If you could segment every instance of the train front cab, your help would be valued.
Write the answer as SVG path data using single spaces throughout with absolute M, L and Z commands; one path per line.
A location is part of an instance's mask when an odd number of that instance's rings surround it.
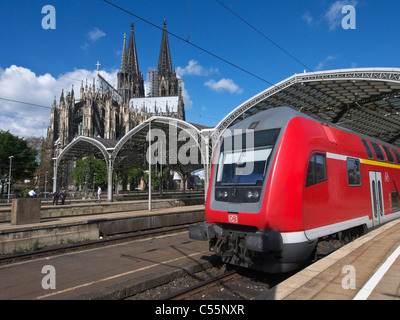
M 218 185 L 218 168 L 221 164 L 217 153 L 216 163 L 213 167 L 206 208 L 206 217 L 207 223 L 190 229 L 190 238 L 210 241 L 210 248 L 221 256 L 224 262 L 270 272 L 284 272 L 296 269 L 308 258 L 316 247 L 326 242 L 330 250 L 338 243 L 342 244 L 362 233 L 366 227 L 370 228 L 400 216 L 398 189 L 400 185 L 400 153 L 398 149 L 319 122 L 305 116 L 281 110 L 267 110 L 267 121 L 263 122 L 262 114 L 242 121 L 242 128 L 248 128 L 253 122 L 259 122 L 259 127 L 267 130 L 279 128 L 279 134 L 269 153 L 268 160 L 261 191 L 259 185 Z M 236 201 L 246 196 L 250 190 L 253 196 L 251 202 Z M 233 165 L 235 156 L 230 156 L 229 162 Z M 259 191 L 259 200 L 253 197 Z M 226 196 L 227 200 L 218 199 Z M 236 193 L 236 199 L 231 198 Z
M 226 153 L 220 151 L 225 142 L 222 140 L 212 172 L 206 207 L 206 224 L 190 228 L 190 238 L 198 240 L 210 240 L 210 249 L 221 256 L 224 262 L 270 272 L 284 272 L 294 270 L 305 261 L 315 247 L 316 241 L 305 238 L 302 217 L 302 200 L 305 175 L 308 159 L 303 153 L 307 153 L 310 142 L 307 136 L 315 134 L 317 129 L 319 145 L 324 146 L 318 127 L 297 119 L 299 114 L 288 108 L 278 108 L 281 110 L 269 110 L 240 122 L 241 127 L 232 128 L 244 130 L 256 126 L 254 137 L 255 152 L 254 173 L 242 180 L 253 181 L 249 183 L 232 183 L 228 180 L 224 180 L 223 173 L 232 169 L 240 162 L 240 152 Z M 260 173 L 264 175 L 260 178 L 256 178 Z M 228 170 L 220 170 L 226 166 Z M 258 141 L 263 141 L 259 146 Z

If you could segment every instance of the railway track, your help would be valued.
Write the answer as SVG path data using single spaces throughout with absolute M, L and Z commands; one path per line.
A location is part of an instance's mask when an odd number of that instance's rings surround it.
M 181 226 L 161 228 L 144 232 L 139 232 L 131 233 L 126 235 L 112 236 L 102 239 L 101 239 L 73 244 L 69 244 L 48 248 L 39 249 L 31 252 L 0 256 L 0 265 L 18 262 L 48 256 L 61 254 L 74 251 L 79 251 L 87 249 L 110 245 L 148 237 L 153 237 L 181 231 L 186 231 L 191 224 L 181 225 Z
M 222 284 L 230 279 L 236 278 L 239 276 L 236 270 L 232 270 L 227 272 L 223 274 L 209 279 L 178 291 L 170 294 L 164 297 L 162 297 L 158 300 L 181 300 L 190 299 L 194 295 L 202 292 L 207 289 L 214 287 L 218 285 L 224 285 Z
M 159 300 L 163 301 L 174 300 L 250 300 L 258 296 L 265 291 L 291 276 L 294 273 L 286 274 L 269 274 L 243 268 L 238 268 L 232 269 L 232 267 L 221 264 L 214 267 L 195 274 L 188 275 L 182 278 L 171 281 L 169 284 L 154 288 L 127 298 L 129 300 Z

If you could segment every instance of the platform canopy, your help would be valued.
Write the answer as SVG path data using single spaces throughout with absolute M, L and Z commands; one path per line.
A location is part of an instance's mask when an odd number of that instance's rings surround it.
M 179 172 L 183 174 L 187 174 L 203 167 L 205 162 L 204 145 L 200 131 L 208 127 L 173 118 L 154 116 L 131 130 L 121 139 L 115 147 L 112 154 L 115 169 L 130 168 L 149 164 L 146 157 L 149 147 L 149 141 L 148 137 L 150 126 L 152 135 L 150 136 L 152 149 L 151 154 L 153 155 L 152 164 L 158 163 L 163 165 L 167 165 L 171 169 Z M 190 152 L 193 157 L 188 159 Z
M 126 168 L 131 168 L 148 165 L 146 154 L 149 148 L 149 143 L 148 136 L 150 125 L 152 130 L 151 143 L 154 149 L 152 152 L 153 156 L 152 164 L 158 163 L 164 165 L 168 165 L 170 169 L 177 171 L 183 174 L 187 174 L 203 167 L 207 160 L 205 155 L 206 149 L 203 136 L 200 133 L 202 129 L 207 129 L 207 127 L 201 125 L 189 123 L 178 119 L 156 116 L 154 116 L 131 130 L 119 141 L 93 137 L 81 136 L 77 137 L 62 150 L 57 158 L 57 166 L 69 160 L 73 160 L 90 156 L 105 160 L 112 170 L 122 170 Z
M 317 119 L 338 125 L 351 130 L 400 146 L 400 68 L 364 68 L 362 69 L 348 69 L 296 74 L 258 94 L 236 108 L 225 117 L 216 127 L 212 136 L 213 144 L 218 141 L 225 129 L 246 118 L 259 112 L 270 108 L 287 106 Z

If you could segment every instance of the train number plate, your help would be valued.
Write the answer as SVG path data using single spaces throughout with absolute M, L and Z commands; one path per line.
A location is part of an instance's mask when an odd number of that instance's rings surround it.
M 238 222 L 238 215 L 233 214 L 229 214 L 228 217 L 229 224 L 230 223 L 232 223 L 237 224 Z

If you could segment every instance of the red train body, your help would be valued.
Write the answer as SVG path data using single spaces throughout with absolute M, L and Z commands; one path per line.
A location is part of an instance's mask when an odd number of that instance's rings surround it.
M 224 262 L 270 272 L 286 272 L 298 268 L 317 250 L 326 253 L 349 241 L 367 230 L 400 216 L 398 187 L 400 183 L 400 153 L 397 148 L 374 139 L 323 123 L 288 108 L 276 108 L 264 111 L 246 119 L 228 130 L 232 135 L 224 134 L 217 151 L 211 174 L 206 206 L 206 224 L 190 228 L 190 238 L 200 240 L 209 240 L 211 249 L 221 256 Z

